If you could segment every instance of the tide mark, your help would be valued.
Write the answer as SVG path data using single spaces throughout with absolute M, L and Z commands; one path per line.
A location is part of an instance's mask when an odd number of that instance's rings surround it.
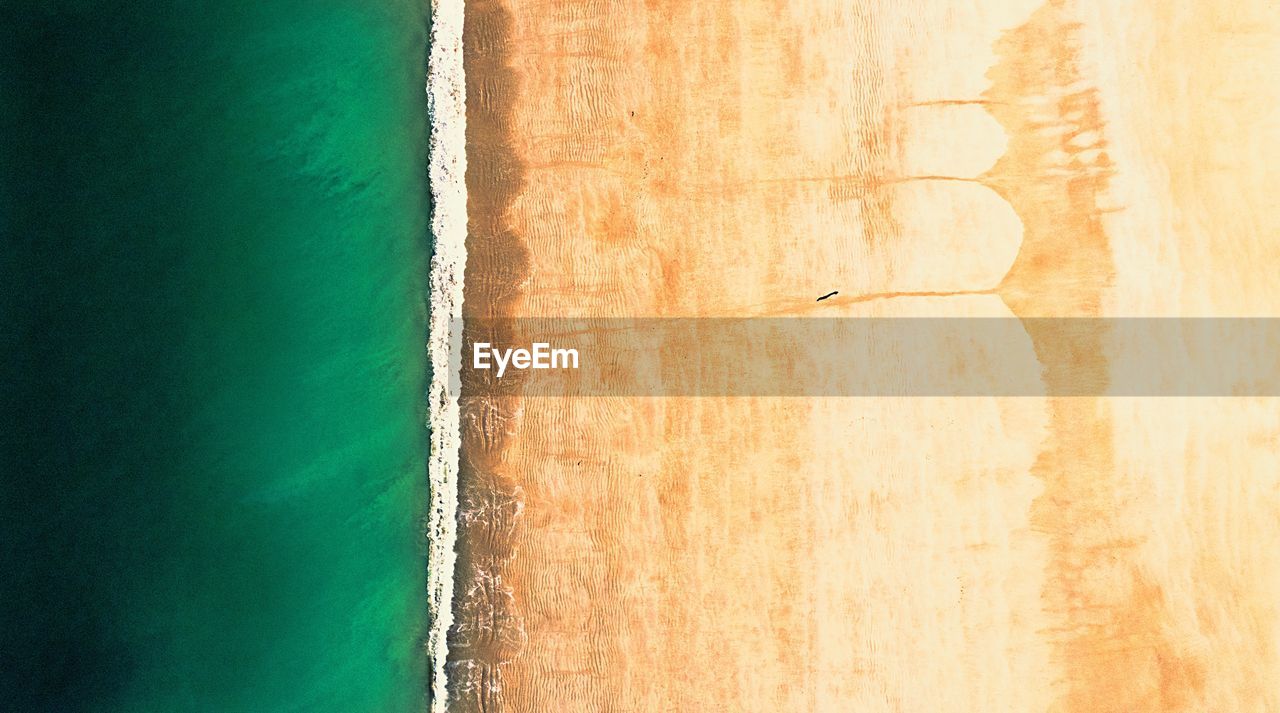
M 1113 443 L 1114 421 L 1106 399 L 1050 398 L 1048 432 L 1031 472 L 1044 483 L 1044 492 L 1031 504 L 1032 528 L 1046 535 L 1049 551 L 1041 597 L 1050 625 L 1046 632 L 1062 685 L 1052 710 L 1070 713 L 1161 713 L 1202 709 L 1206 664 L 1170 635 L 1172 613 L 1163 588 L 1142 569 L 1139 549 L 1145 533 L 1133 525 L 1133 486 L 1117 473 Z M 1103 300 L 1114 276 L 1112 253 L 1102 217 L 1114 168 L 1107 153 L 1103 115 L 1097 90 L 1086 85 L 1080 68 L 1082 44 L 1068 3 L 1050 0 L 1022 26 L 1006 32 L 994 47 L 1000 59 L 991 69 L 987 109 L 1009 133 L 1009 150 L 981 180 L 1009 202 L 1024 224 L 1024 240 L 1016 260 L 996 291 L 1018 317 L 1089 317 L 1102 315 Z M 1105 382 L 1109 373 L 1100 334 L 1093 336 L 1095 349 L 1062 349 L 1055 323 L 1025 322 L 1051 392 L 1080 375 Z

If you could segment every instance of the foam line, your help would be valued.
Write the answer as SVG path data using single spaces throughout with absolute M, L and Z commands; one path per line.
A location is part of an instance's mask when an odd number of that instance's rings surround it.
M 428 641 L 431 713 L 445 713 L 448 703 L 445 665 L 448 652 L 447 634 L 452 623 L 453 580 L 456 556 L 456 513 L 458 502 L 459 419 L 457 377 L 461 365 L 460 338 L 467 219 L 465 133 L 465 90 L 462 45 L 464 0 L 432 0 L 427 94 L 431 130 L 429 148 L 429 173 L 433 204 L 431 227 L 434 250 L 430 270 L 430 318 L 429 351 L 432 374 L 429 390 L 430 457 L 429 462 L 430 507 L 428 519 L 429 554 L 428 579 L 430 622 Z

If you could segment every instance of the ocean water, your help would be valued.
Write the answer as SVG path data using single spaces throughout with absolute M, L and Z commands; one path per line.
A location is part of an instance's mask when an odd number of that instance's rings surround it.
M 424 415 L 427 223 L 424 5 L 410 1 L 300 0 L 4 2 L 0 36 L 0 326 L 3 427 L 0 431 L 0 711 L 331 711 L 347 713 L 420 710 L 424 705 L 425 563 L 420 523 L 427 498 Z

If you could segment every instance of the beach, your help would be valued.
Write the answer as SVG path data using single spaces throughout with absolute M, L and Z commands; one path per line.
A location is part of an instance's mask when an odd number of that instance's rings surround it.
M 461 396 L 457 554 L 447 671 L 452 711 L 1052 711 L 1056 713 L 1280 710 L 1280 406 L 1271 398 L 960 397 L 864 398 L 696 397 L 521 398 L 517 381 L 510 394 Z M 1057 318 L 1274 316 L 1279 308 L 1280 223 L 1271 196 L 1280 137 L 1280 87 L 1273 82 L 1280 14 L 1266 2 L 1061 1 L 753 2 L 465 2 L 467 239 L 462 311 L 466 317 L 700 317 Z M 1053 340 L 1027 329 L 1046 382 L 1109 373 L 1103 349 L 1056 350 Z M 767 353 L 782 366 L 798 355 Z

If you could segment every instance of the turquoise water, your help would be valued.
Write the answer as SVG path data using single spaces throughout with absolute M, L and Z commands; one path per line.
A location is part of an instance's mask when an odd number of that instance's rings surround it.
M 4 3 L 0 194 L 3 389 L 0 711 L 404 711 L 421 709 L 424 700 L 425 564 L 419 524 L 426 500 L 424 408 L 426 215 L 424 70 L 426 17 L 421 3 L 359 0 L 272 0 Z

